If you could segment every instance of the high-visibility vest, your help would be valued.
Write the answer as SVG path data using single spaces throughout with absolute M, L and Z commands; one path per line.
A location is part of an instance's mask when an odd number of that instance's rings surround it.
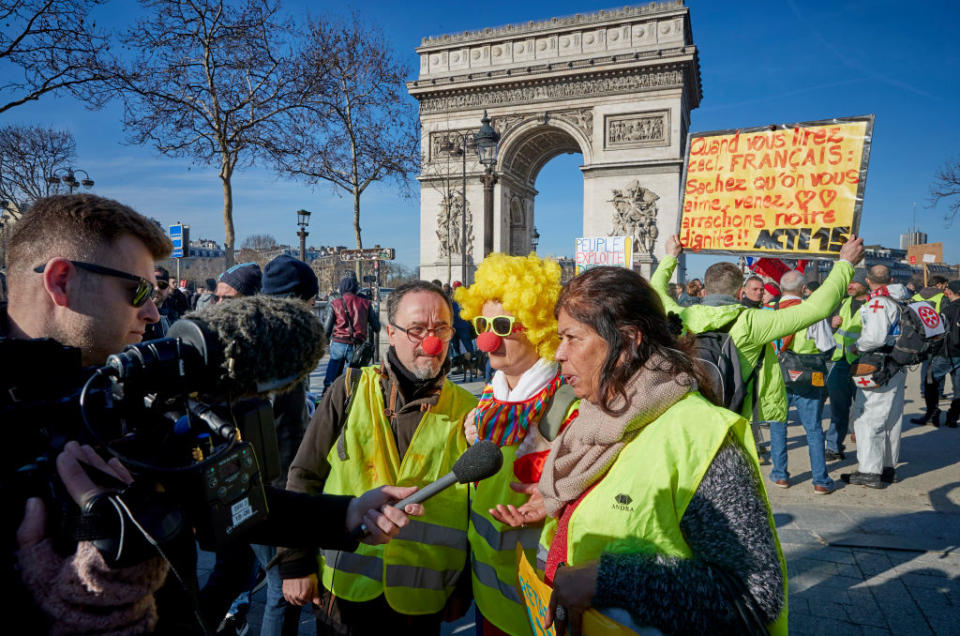
M 518 507 L 526 503 L 529 496 L 512 490 L 508 483 L 517 480 L 512 469 L 520 443 L 512 445 L 500 447 L 504 458 L 502 469 L 495 475 L 471 487 L 471 505 L 469 535 L 472 556 L 471 561 L 474 597 L 481 614 L 498 628 L 514 636 L 532 634 L 523 598 L 519 595 L 515 582 L 517 578 L 516 546 L 518 542 L 522 545 L 529 561 L 536 560 L 542 523 L 525 528 L 517 528 L 501 523 L 487 512 L 500 504 Z M 580 404 L 578 399 L 566 408 L 567 417 Z M 537 423 L 530 423 L 531 429 Z
M 838 346 L 834 351 L 832 358 L 835 361 L 840 360 L 842 355 L 851 364 L 858 356 L 850 352 L 850 346 L 856 343 L 862 330 L 860 311 L 852 311 L 852 297 L 848 296 L 841 302 L 838 313 L 842 321 L 840 327 L 833 333 Z
M 924 301 L 932 303 L 939 314 L 941 306 L 945 294 L 941 292 L 934 295 L 929 298 L 923 298 L 920 293 L 917 293 L 910 299 L 915 302 Z
M 425 515 L 413 518 L 387 545 L 372 546 L 362 543 L 354 553 L 329 550 L 321 551 L 318 558 L 324 587 L 337 596 L 353 602 L 369 601 L 383 594 L 390 607 L 401 614 L 420 615 L 436 613 L 443 609 L 465 565 L 467 554 L 468 494 L 466 485 L 456 484 L 433 496 L 425 505 Z M 359 495 L 371 489 L 388 484 L 422 487 L 446 475 L 468 446 L 462 428 L 464 416 L 476 405 L 476 397 L 448 381 L 444 382 L 437 404 L 426 411 L 401 462 L 389 420 L 384 413 L 384 403 L 377 367 L 363 368 L 342 433 L 343 440 L 332 448 L 327 457 L 331 469 L 323 490 L 326 494 Z
M 749 424 L 741 416 L 711 404 L 697 392 L 691 392 L 638 432 L 635 438 L 626 444 L 606 474 L 579 504 L 570 517 L 567 535 L 567 564 L 572 566 L 599 559 L 603 552 L 634 552 L 641 550 L 691 559 L 692 552 L 682 533 L 680 521 L 710 464 L 728 435 L 732 435 L 741 442 L 757 475 L 761 474 Z M 779 617 L 768 627 L 773 634 L 787 634 L 787 571 L 768 500 L 762 487 L 758 485 L 757 495 L 763 497 L 770 529 L 776 543 L 784 584 L 784 605 Z M 638 466 L 643 466 L 642 477 L 638 476 Z M 669 602 L 669 599 L 659 599 L 655 602 Z

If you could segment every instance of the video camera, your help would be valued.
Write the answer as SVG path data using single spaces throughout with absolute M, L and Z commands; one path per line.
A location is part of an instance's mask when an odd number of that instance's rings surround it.
M 55 460 L 68 440 L 93 445 L 104 457 L 117 456 L 135 477 L 135 483 L 120 495 L 131 517 L 160 543 L 174 538 L 184 527 L 192 527 L 201 546 L 208 550 L 266 519 L 268 513 L 264 485 L 280 473 L 272 404 L 261 397 L 243 398 L 221 377 L 225 359 L 222 334 L 213 333 L 202 321 L 186 320 L 175 322 L 167 337 L 128 346 L 122 353 L 110 356 L 105 367 L 82 367 L 80 351 L 47 339 L 29 340 L 0 339 L 0 382 L 0 418 L 5 430 L 3 490 L 17 501 L 40 495 L 46 502 L 51 539 L 66 553 L 78 539 L 92 539 L 105 555 L 124 552 L 113 532 L 90 525 L 89 517 L 118 517 L 112 510 L 85 510 L 87 525 L 57 476 Z M 94 469 L 87 472 L 96 483 L 107 488 L 123 485 Z M 126 549 L 125 563 L 151 555 L 152 549 Z

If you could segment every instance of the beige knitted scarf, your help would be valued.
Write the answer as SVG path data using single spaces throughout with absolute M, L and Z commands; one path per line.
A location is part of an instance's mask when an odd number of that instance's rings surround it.
M 644 426 L 656 419 L 688 392 L 696 389 L 696 381 L 687 374 L 675 374 L 662 356 L 654 354 L 626 385 L 627 410 L 619 416 L 610 415 L 602 411 L 599 406 L 584 400 L 579 407 L 579 415 L 555 440 L 545 464 L 539 485 L 549 516 L 558 517 L 565 504 L 576 500 L 589 487 L 602 478 L 622 449 Z M 616 397 L 611 405 L 613 411 L 624 405 L 623 397 Z

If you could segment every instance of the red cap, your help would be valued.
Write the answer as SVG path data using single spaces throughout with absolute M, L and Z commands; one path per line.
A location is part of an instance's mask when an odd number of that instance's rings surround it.
M 452 288 L 457 288 L 463 285 L 464 284 L 460 281 L 454 281 L 452 284 Z
M 780 296 L 781 294 L 780 288 L 771 283 L 765 283 L 764 286 L 764 290 L 768 293 L 773 296 Z

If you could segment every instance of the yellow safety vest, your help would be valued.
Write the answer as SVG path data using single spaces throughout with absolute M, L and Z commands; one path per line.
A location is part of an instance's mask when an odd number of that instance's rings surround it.
M 850 353 L 850 346 L 856 343 L 862 330 L 860 311 L 852 311 L 852 297 L 848 296 L 841 302 L 838 314 L 842 320 L 840 327 L 835 331 L 834 335 L 837 345 L 831 360 L 838 361 L 843 355 L 848 363 L 852 363 L 858 356 Z
M 457 484 L 440 492 L 425 503 L 425 515 L 412 519 L 387 545 L 370 546 L 362 543 L 354 553 L 322 550 L 318 558 L 324 587 L 339 597 L 356 603 L 371 600 L 383 594 L 391 608 L 400 613 L 411 615 L 433 614 L 442 610 L 466 563 L 467 549 L 468 498 L 466 485 Z M 424 486 L 447 474 L 467 446 L 462 428 L 464 416 L 476 405 L 476 397 L 446 380 L 437 403 L 426 411 L 401 462 L 389 420 L 384 413 L 382 392 L 376 366 L 363 368 L 342 433 L 343 444 L 334 445 L 327 457 L 331 469 L 323 493 L 355 496 L 382 485 Z
M 912 301 L 917 302 L 924 301 L 932 303 L 939 314 L 940 308 L 944 297 L 944 293 L 940 292 L 929 298 L 924 298 L 918 293 L 914 295 L 911 299 Z
M 513 635 L 528 635 L 532 633 L 524 602 L 516 588 L 517 570 L 515 545 L 519 542 L 524 548 L 528 559 L 533 562 L 537 555 L 542 523 L 525 528 L 516 528 L 503 524 L 491 516 L 488 511 L 498 504 L 520 506 L 526 502 L 528 495 L 513 491 L 509 486 L 510 481 L 518 481 L 512 470 L 519 444 L 501 447 L 504 460 L 501 470 L 494 476 L 481 482 L 471 489 L 471 505 L 469 534 L 474 598 L 483 616 L 501 630 Z M 566 417 L 580 404 L 578 399 L 567 408 Z
M 680 520 L 717 452 L 729 434 L 742 443 L 758 476 L 761 472 L 748 423 L 741 416 L 711 404 L 698 393 L 692 392 L 685 396 L 654 421 L 643 427 L 633 440 L 627 443 L 603 478 L 577 507 L 571 516 L 567 536 L 567 563 L 572 566 L 598 559 L 603 552 L 625 552 L 652 551 L 666 555 L 689 558 L 693 555 L 680 529 Z M 769 504 L 762 486 L 758 486 L 758 495 L 764 498 L 770 528 L 776 543 L 784 584 L 784 605 L 780 615 L 769 627 L 772 634 L 787 634 L 787 571 Z M 641 476 L 637 466 L 644 467 Z

